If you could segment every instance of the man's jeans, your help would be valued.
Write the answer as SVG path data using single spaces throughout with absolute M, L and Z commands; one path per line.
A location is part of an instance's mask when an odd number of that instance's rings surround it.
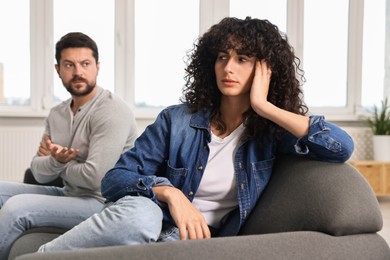
M 100 212 L 104 205 L 96 199 L 88 197 L 71 197 L 65 196 L 62 188 L 51 186 L 46 186 L 0 181 L 0 259 L 7 259 L 11 245 L 24 231 L 36 227 L 57 227 L 67 229 L 71 228 L 83 221 L 96 212 Z
M 171 241 L 179 239 L 179 233 L 176 227 L 169 225 L 164 225 L 164 229 L 161 233 L 162 225 L 162 212 L 158 205 L 148 198 L 140 196 L 126 196 L 113 203 L 108 204 L 100 213 L 95 214 L 66 233 L 50 242 L 40 247 L 39 252 L 44 252 L 85 248 L 110 246 L 119 245 L 131 245 L 155 242 Z

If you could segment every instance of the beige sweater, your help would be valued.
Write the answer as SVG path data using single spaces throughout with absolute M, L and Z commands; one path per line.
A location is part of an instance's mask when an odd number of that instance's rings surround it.
M 80 108 L 74 117 L 70 108 L 71 98 L 52 108 L 46 120 L 46 125 L 45 134 L 49 135 L 54 143 L 70 148 L 79 149 L 79 153 L 76 159 L 64 164 L 60 163 L 50 156 L 35 156 L 32 161 L 31 165 L 31 169 L 38 182 L 44 183 L 53 180 L 60 175 L 64 182 L 64 191 L 67 196 L 75 196 L 79 197 L 84 196 L 94 197 L 103 202 L 100 191 L 100 186 L 101 180 L 107 171 L 113 167 L 122 153 L 132 147 L 137 136 L 136 124 L 134 116 L 130 108 L 124 101 L 114 94 L 97 86 L 98 90 L 94 98 Z

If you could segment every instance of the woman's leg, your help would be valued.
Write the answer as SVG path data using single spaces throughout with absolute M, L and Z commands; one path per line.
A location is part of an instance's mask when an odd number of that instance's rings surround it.
M 69 229 L 78 224 L 93 214 L 100 211 L 103 206 L 101 202 L 93 198 L 87 198 L 58 196 L 35 194 L 22 194 L 14 195 L 7 199 L 4 192 L 0 190 L 1 196 L 4 204 L 0 210 L 0 259 L 7 259 L 10 248 L 13 242 L 25 231 L 34 227 L 51 226 Z M 61 194 L 61 192 L 54 192 L 49 190 L 49 194 Z M 27 187 L 26 192 L 31 192 L 30 187 Z M 27 185 L 30 186 L 40 186 L 38 185 Z M 41 190 L 44 194 L 44 190 Z
M 148 198 L 140 196 L 125 196 L 116 202 L 109 205 L 101 212 L 94 215 L 59 237 L 48 243 L 40 247 L 39 252 L 44 252 L 85 248 L 119 245 L 126 245 L 156 242 L 161 232 L 162 220 L 162 212 L 158 205 Z

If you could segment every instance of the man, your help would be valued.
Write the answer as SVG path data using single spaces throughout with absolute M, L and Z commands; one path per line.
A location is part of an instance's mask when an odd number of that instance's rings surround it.
M 57 63 L 55 68 L 64 86 L 71 95 L 71 98 L 52 108 L 46 120 L 46 128 L 36 156 L 32 159 L 31 168 L 33 174 L 38 182 L 47 183 L 59 177 L 63 180 L 64 188 L 8 182 L 0 182 L 0 259 L 6 259 L 11 245 L 19 235 L 30 228 L 42 226 L 52 226 L 69 229 L 83 221 L 93 214 L 101 211 L 104 201 L 100 192 L 100 186 L 101 180 L 105 173 L 114 166 L 121 154 L 132 147 L 137 134 L 135 121 L 132 111 L 118 96 L 96 85 L 96 81 L 99 70 L 99 60 L 98 49 L 95 42 L 85 34 L 79 33 L 68 33 L 57 42 L 55 55 Z

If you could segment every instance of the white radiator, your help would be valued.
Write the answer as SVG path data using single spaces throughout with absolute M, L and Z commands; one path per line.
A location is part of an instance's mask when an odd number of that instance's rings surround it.
M 43 127 L 14 127 L 16 126 L 8 127 L 0 126 L 0 180 L 15 181 L 22 183 L 25 170 L 30 167 L 31 159 L 37 152 L 43 132 Z

